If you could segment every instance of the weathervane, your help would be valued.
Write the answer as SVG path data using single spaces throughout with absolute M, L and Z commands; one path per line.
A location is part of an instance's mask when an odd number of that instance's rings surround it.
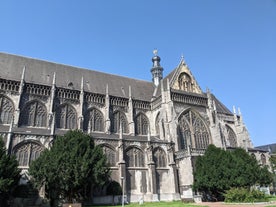
M 153 53 L 156 57 L 158 53 L 158 50 L 156 49 L 155 50 L 154 48 Z

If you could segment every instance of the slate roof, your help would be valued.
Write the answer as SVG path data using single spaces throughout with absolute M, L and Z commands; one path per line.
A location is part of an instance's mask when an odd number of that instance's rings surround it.
M 59 87 L 80 90 L 81 88 L 81 83 L 82 75 L 84 78 L 84 90 L 90 92 L 101 94 L 106 94 L 106 86 L 108 83 L 109 95 L 128 98 L 129 96 L 129 86 L 131 86 L 131 94 L 133 99 L 148 101 L 150 101 L 155 88 L 152 82 L 145 81 L 109 74 L 93 70 L 84 69 L 61 64 L 54 63 L 41 60 L 35 59 L 14 55 L 4 53 L 0 53 L 0 78 L 12 80 L 20 80 L 23 69 L 23 67 L 26 67 L 25 76 L 25 82 L 47 85 L 51 86 L 54 73 L 56 73 L 56 86 Z
M 84 91 L 100 94 L 106 94 L 106 87 L 108 84 L 108 89 L 109 95 L 124 98 L 129 98 L 129 86 L 131 86 L 131 95 L 133 99 L 145 101 L 151 101 L 152 97 L 157 97 L 161 95 L 161 83 L 156 88 L 152 82 L 125 77 L 81 68 L 60 64 L 45 61 L 21 56 L 4 53 L 0 53 L 0 78 L 20 81 L 23 69 L 25 66 L 25 82 L 30 83 L 39 84 L 51 86 L 53 81 L 53 76 L 56 72 L 56 85 L 57 87 L 81 90 L 81 79 L 84 78 Z M 232 115 L 232 112 L 213 95 L 212 96 L 215 101 L 217 110 L 220 113 Z M 167 88 L 167 80 L 171 81 L 179 66 L 178 66 L 165 77 L 163 79 L 163 86 L 166 91 Z M 207 96 L 204 92 L 201 96 Z
M 255 147 L 255 148 L 264 150 L 269 151 L 272 153 L 276 153 L 276 143 L 272 144 L 271 144 L 259 146 Z
M 233 113 L 222 103 L 212 94 L 212 97 L 215 102 L 217 111 L 219 113 L 230 115 L 233 115 Z

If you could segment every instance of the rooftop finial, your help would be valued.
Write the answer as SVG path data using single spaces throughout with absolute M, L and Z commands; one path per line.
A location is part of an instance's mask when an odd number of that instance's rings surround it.
M 181 57 L 180 63 L 184 64 L 185 65 L 186 65 L 183 53 L 182 52 Z
M 159 50 L 155 49 L 154 48 L 153 53 L 156 57 L 158 55 L 158 51 Z

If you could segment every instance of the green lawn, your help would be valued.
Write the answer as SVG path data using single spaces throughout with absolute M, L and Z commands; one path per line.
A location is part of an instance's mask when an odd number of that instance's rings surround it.
M 276 196 L 271 196 L 270 198 L 269 196 L 269 201 L 276 201 Z
M 180 201 L 176 201 L 172 202 L 147 202 L 141 205 L 138 204 L 140 203 L 132 203 L 124 206 L 127 207 L 165 207 L 169 206 L 170 207 L 199 207 L 198 205 L 195 204 L 191 204 L 183 203 Z M 107 207 L 115 207 L 111 205 L 109 206 L 104 206 Z M 91 206 L 94 207 L 104 207 L 102 206 Z M 118 206 L 114 206 L 116 207 L 120 207 L 122 205 L 116 205 Z M 205 206 L 199 206 L 202 207 L 204 207 Z M 206 205 L 205 207 L 208 207 Z

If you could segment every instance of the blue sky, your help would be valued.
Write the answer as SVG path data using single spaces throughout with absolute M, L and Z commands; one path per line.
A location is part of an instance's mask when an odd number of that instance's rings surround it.
M 165 76 L 177 66 L 183 53 L 186 62 L 203 90 L 206 91 L 207 86 L 231 111 L 233 105 L 240 108 L 252 140 L 255 146 L 276 143 L 276 18 L 276 0 L 151 0 L 80 0 L 49 0 L 45 1 L 29 0 L 25 1 L 17 0 L 2 0 L 0 7 L 0 51 L 9 53 L 111 73 L 144 80 L 151 80 L 150 70 L 152 65 L 151 61 L 153 49 L 158 49 Z

